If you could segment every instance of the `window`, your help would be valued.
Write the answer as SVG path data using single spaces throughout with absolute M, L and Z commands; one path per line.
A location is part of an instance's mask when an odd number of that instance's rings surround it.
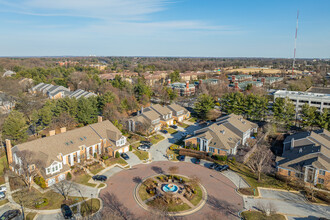
M 209 150 L 210 152 L 214 153 L 214 148 L 210 147 Z
M 288 176 L 291 176 L 291 171 L 288 171 Z
M 324 184 L 324 179 L 320 178 L 318 178 L 318 182 L 321 184 Z
M 299 100 L 299 103 L 308 103 L 308 101 L 306 100 Z
M 59 170 L 58 169 L 58 166 L 55 166 L 55 171 Z
M 48 175 L 51 171 L 51 169 L 49 168 L 47 168 L 47 173 Z
M 316 104 L 320 105 L 322 103 L 320 102 L 311 101 L 311 104 Z
M 52 167 L 52 172 L 55 172 L 55 167 Z
M 62 164 L 60 162 L 59 164 L 59 169 L 63 168 L 62 167 Z
M 325 171 L 323 170 L 319 170 L 319 174 L 321 175 L 325 175 Z

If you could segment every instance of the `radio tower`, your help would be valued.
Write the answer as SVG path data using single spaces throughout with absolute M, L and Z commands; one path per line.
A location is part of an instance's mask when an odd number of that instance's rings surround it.
M 296 56 L 296 44 L 297 38 L 298 26 L 299 10 L 297 11 L 297 15 L 296 30 L 295 34 L 294 49 L 294 53 L 293 62 L 292 71 L 292 75 L 294 75 L 295 62 Z

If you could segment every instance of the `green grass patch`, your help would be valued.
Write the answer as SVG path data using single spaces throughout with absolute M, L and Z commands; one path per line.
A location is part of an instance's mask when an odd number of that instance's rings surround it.
M 170 127 L 165 129 L 167 130 L 169 134 L 174 134 L 178 132 L 178 131 Z
M 26 215 L 26 219 L 24 220 L 33 220 L 37 214 L 36 212 L 30 212 Z
M 124 159 L 120 158 L 110 158 L 106 160 L 103 162 L 107 165 L 105 166 L 111 166 L 115 164 L 119 164 L 123 166 L 126 166 L 128 164 Z
M 167 155 L 168 157 L 171 156 L 171 160 L 174 161 L 178 161 L 179 152 L 180 151 L 176 149 L 172 150 L 171 150 L 168 148 L 166 152 L 167 152 Z
M 141 200 L 144 201 L 152 197 L 152 195 L 148 193 L 147 193 L 146 189 L 146 185 L 142 184 L 141 184 L 138 192 Z
M 145 151 L 137 150 L 136 148 L 136 150 L 132 152 L 141 160 L 148 160 L 149 158 L 149 153 Z
M 101 188 L 105 186 L 105 184 L 104 183 L 100 183 L 97 188 Z
M 89 183 L 88 182 L 91 178 L 91 176 L 87 174 L 83 173 L 84 174 L 79 174 L 74 176 L 73 181 L 80 184 L 86 185 L 91 187 L 95 187 L 96 185 L 97 184 Z
M 166 138 L 161 135 L 157 134 L 152 136 L 149 138 L 149 140 L 152 144 L 156 144 L 161 141 L 165 139 Z
M 0 206 L 1 206 L 9 202 L 9 200 L 7 199 L 2 199 L 4 200 L 0 200 Z
M 188 210 L 190 209 L 190 206 L 185 203 L 183 204 L 173 206 L 169 206 L 168 209 L 169 212 L 176 212 Z
M 241 213 L 241 214 L 244 220 L 284 220 L 286 219 L 283 215 L 279 214 L 275 214 L 270 216 L 266 216 L 266 215 L 260 212 L 256 211 L 245 211 Z
M 182 122 L 178 122 L 180 123 L 177 123 L 177 125 L 183 128 L 186 128 L 190 126 L 191 125 L 186 124 Z
M 4 173 L 4 169 L 7 169 L 8 168 L 8 164 L 6 155 L 5 155 L 1 157 L 0 158 L 0 185 L 4 184 L 5 182 L 4 175 L 3 177 Z
M 82 216 L 84 217 L 92 214 L 93 213 L 97 212 L 100 208 L 100 201 L 101 200 L 97 199 L 94 198 L 89 200 L 85 202 L 84 201 L 81 205 L 81 207 L 80 211 Z
M 90 173 L 93 173 L 95 175 L 104 169 L 104 167 L 100 164 L 95 164 L 87 168 L 92 172 Z
M 238 192 L 244 195 L 253 196 L 254 196 L 254 192 L 253 188 L 242 188 L 238 189 Z M 256 190 L 256 194 L 258 194 L 257 189 Z
M 201 186 L 196 186 L 196 192 L 195 196 L 189 201 L 195 206 L 199 204 L 199 203 L 202 199 L 203 193 L 201 188 L 199 187 Z
M 46 193 L 42 193 L 37 190 L 33 188 L 32 187 L 30 191 L 26 189 L 18 191 L 11 195 L 16 203 L 20 204 L 20 201 L 22 201 L 23 206 L 27 208 L 33 209 L 44 210 L 56 209 L 60 209 L 61 205 L 64 201 L 64 197 L 58 193 L 55 192 L 51 190 L 47 191 Z M 68 201 L 64 202 L 69 205 L 82 201 L 82 197 L 69 197 Z M 47 200 L 48 204 L 44 205 L 40 205 L 40 207 L 36 208 L 36 202 L 42 201 L 43 200 Z
M 193 117 L 191 118 L 187 121 L 194 123 L 197 121 L 197 118 Z

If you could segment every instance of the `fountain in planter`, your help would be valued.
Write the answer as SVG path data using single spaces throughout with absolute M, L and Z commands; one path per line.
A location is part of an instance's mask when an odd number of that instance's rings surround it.
M 179 189 L 177 185 L 173 184 L 165 184 L 162 188 L 163 191 L 166 192 L 176 193 L 178 190 Z

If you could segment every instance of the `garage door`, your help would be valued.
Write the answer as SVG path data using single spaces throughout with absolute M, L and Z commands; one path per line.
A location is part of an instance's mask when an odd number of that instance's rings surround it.
M 124 152 L 128 152 L 129 150 L 129 146 L 128 146 L 124 148 Z
M 122 151 L 124 150 L 120 149 L 118 151 L 120 154 L 124 152 Z
M 58 176 L 58 181 L 61 181 L 65 179 L 65 174 L 62 174 Z
M 54 184 L 55 184 L 56 180 L 55 182 L 55 178 L 51 178 L 53 179 L 49 179 L 48 182 L 48 186 L 50 186 Z

